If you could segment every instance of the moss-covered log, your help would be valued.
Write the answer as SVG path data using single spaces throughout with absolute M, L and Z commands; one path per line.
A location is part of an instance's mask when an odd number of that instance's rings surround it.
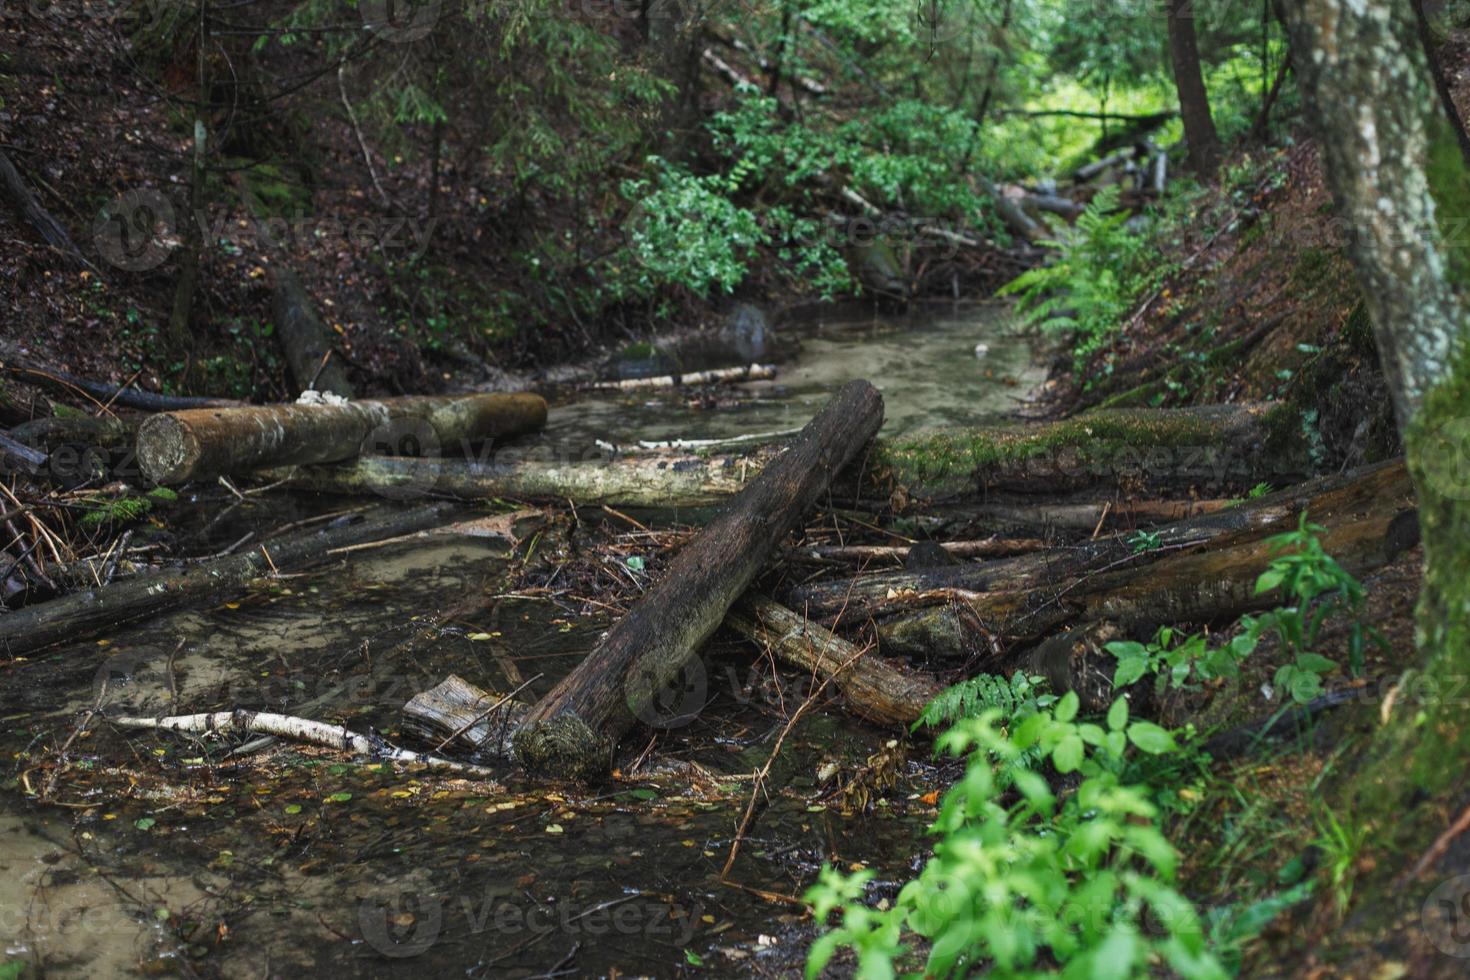
M 752 594 L 743 597 L 725 617 L 725 625 L 750 641 L 770 650 L 777 658 L 822 680 L 830 678 L 856 714 L 880 725 L 905 728 L 915 723 L 923 709 L 943 688 L 934 679 L 902 669 L 878 656 L 874 651 L 861 649 L 764 595 Z
M 59 643 L 83 639 L 96 632 L 216 596 L 228 595 L 242 590 L 250 580 L 268 572 L 299 566 L 326 558 L 332 551 L 433 527 L 449 520 L 458 506 L 440 502 L 340 527 L 310 530 L 280 541 L 264 543 L 245 553 L 207 561 L 185 568 L 135 576 L 112 584 L 22 608 L 0 618 L 0 649 L 13 656 Z
M 1169 487 L 1247 485 L 1266 479 L 1295 480 L 1312 475 L 1308 455 L 1281 446 L 1268 453 L 1262 448 L 1279 424 L 1268 406 L 1234 405 L 1171 409 L 1115 409 L 1094 411 L 1059 421 L 930 431 L 880 443 L 871 463 L 912 494 L 932 497 L 957 496 L 993 490 L 1051 494 L 1082 488 L 1107 492 L 1118 486 Z
M 844 610 L 848 622 L 916 605 L 943 603 L 953 593 L 1021 590 L 1124 567 L 1146 566 L 1187 549 L 1196 550 L 1227 535 L 1262 535 L 1306 509 L 1316 518 L 1349 512 L 1386 495 L 1403 495 L 1410 485 L 1402 460 L 1367 467 L 1344 475 L 1322 478 L 1211 513 L 1158 527 L 1151 548 L 1140 552 L 1126 537 L 1110 537 L 1074 546 L 1007 559 L 919 570 L 900 570 L 798 586 L 785 597 L 789 606 L 825 620 Z
M 834 475 L 856 457 L 882 424 L 882 396 L 866 381 L 854 381 L 844 385 L 784 452 L 774 458 L 719 516 L 679 551 L 664 575 L 603 638 L 591 653 L 533 708 L 513 740 L 517 758 L 530 772 L 565 778 L 592 779 L 607 774 L 617 740 L 652 706 L 656 693 L 673 679 L 722 621 L 731 604 L 744 592 L 769 555 L 828 487 Z
M 156 415 L 139 426 L 136 451 L 144 475 L 158 484 L 175 484 L 273 466 L 338 461 L 377 451 L 430 453 L 488 439 L 507 437 L 539 429 L 546 422 L 546 402 L 538 395 L 523 393 L 458 396 L 425 396 L 328 404 L 291 404 L 222 409 L 200 409 Z

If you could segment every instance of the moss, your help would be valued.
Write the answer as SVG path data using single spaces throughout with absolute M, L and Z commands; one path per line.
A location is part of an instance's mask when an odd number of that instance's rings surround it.
M 1470 242 L 1466 240 L 1467 233 L 1466 222 L 1470 215 L 1470 174 L 1450 122 L 1436 113 L 1432 126 L 1426 174 L 1431 194 L 1435 202 L 1435 218 L 1445 247 L 1441 251 L 1447 262 L 1447 273 L 1451 283 L 1462 296 L 1470 278 Z

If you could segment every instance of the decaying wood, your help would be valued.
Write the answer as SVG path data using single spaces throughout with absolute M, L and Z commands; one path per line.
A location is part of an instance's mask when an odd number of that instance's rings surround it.
M 949 594 L 949 604 L 905 614 L 880 624 L 879 633 L 884 652 L 968 655 L 996 650 L 996 643 L 1034 639 L 1067 622 L 1109 621 L 1124 629 L 1145 631 L 1161 624 L 1217 621 L 1280 604 L 1277 592 L 1255 593 L 1255 582 L 1277 553 L 1268 536 L 1296 528 L 1294 515 L 1264 529 L 1252 529 L 1216 540 L 1209 548 L 1175 552 L 1146 565 L 1056 581 L 1028 589 Z M 1413 489 L 1402 466 L 1379 473 L 1400 478 L 1384 482 L 1382 495 L 1310 508 L 1310 519 L 1328 528 L 1320 538 L 1323 547 L 1352 574 L 1360 575 L 1386 565 L 1419 540 Z
M 28 382 L 67 394 L 82 393 L 110 406 L 151 411 L 166 411 L 210 407 L 234 407 L 246 404 L 236 400 L 216 398 L 166 395 L 144 390 L 128 385 L 120 386 L 79 377 L 64 371 L 43 367 L 14 356 L 8 351 L 0 351 L 0 356 L 5 356 L 7 372 Z
M 25 607 L 0 618 L 0 649 L 13 656 L 59 643 L 84 639 L 96 632 L 199 601 L 240 591 L 253 579 L 268 572 L 301 566 L 324 559 L 335 549 L 418 530 L 453 520 L 457 505 L 436 503 L 336 528 L 317 529 L 261 545 L 246 553 L 220 558 L 181 569 L 136 576 L 82 592 Z
M 450 675 L 433 688 L 415 695 L 404 707 L 405 727 L 429 741 L 437 743 L 445 738 L 487 757 L 510 758 L 512 754 L 512 737 L 532 707 L 509 696 L 485 691 L 455 675 Z
M 908 728 L 943 687 L 932 678 L 898 668 L 869 650 L 863 650 L 765 596 L 748 593 L 725 615 L 725 625 L 759 646 L 770 649 L 777 658 L 822 680 L 830 677 L 856 714 L 881 725 Z
M 374 759 L 422 765 L 480 779 L 493 779 L 495 775 L 491 770 L 429 754 L 415 752 L 398 747 L 375 735 L 354 733 L 343 726 L 333 725 L 293 716 L 238 709 L 232 711 L 152 718 L 142 717 L 117 717 L 110 720 L 120 728 L 160 730 L 193 734 L 259 734 L 306 742 Z
M 314 301 L 295 272 L 288 267 L 280 266 L 275 269 L 272 303 L 274 321 L 288 366 L 299 390 L 313 389 L 351 398 L 354 392 L 335 346 L 335 336 L 318 315 Z
M 0 472 L 34 475 L 44 466 L 48 459 L 48 454 L 29 446 L 6 433 L 0 431 Z
M 410 449 L 429 453 L 491 438 L 507 437 L 539 429 L 546 420 L 546 402 L 538 395 L 521 393 L 459 396 L 422 396 L 328 404 L 291 404 L 222 409 L 201 409 L 160 414 L 146 420 L 139 428 L 136 453 L 145 476 L 159 484 L 175 484 L 273 466 L 340 461 L 376 451 L 395 453 Z
M 984 504 L 964 508 L 962 512 L 967 519 L 1018 526 L 1080 530 L 1134 526 L 1179 521 L 1223 510 L 1239 504 L 1237 499 L 1203 499 L 1202 500 L 1160 501 L 1144 500 L 1078 504 Z M 954 516 L 954 511 L 947 511 L 945 516 Z
M 836 473 L 856 457 L 882 423 L 882 398 L 868 382 L 854 381 L 844 385 L 784 452 L 774 458 L 719 516 L 679 551 L 664 574 L 569 675 L 533 708 L 514 737 L 516 757 L 530 772 L 566 778 L 591 779 L 608 773 L 615 744 L 640 715 L 646 715 L 658 691 L 673 679 L 722 621 L 731 604 L 744 592 L 770 553 L 817 500 Z
M 964 541 L 941 542 L 937 545 L 950 555 L 959 558 L 995 558 L 1029 554 L 1048 549 L 1050 545 L 1041 539 L 1029 538 L 1001 538 L 993 536 L 985 539 Z M 912 546 L 850 545 L 846 546 L 809 546 L 796 549 L 798 554 L 821 560 L 860 562 L 889 560 L 903 562 L 908 556 Z
M 0 180 L 17 209 L 48 244 L 77 264 L 96 271 L 96 267 L 82 254 L 65 229 L 39 202 L 34 193 L 6 154 L 0 150 Z
M 776 377 L 777 369 L 774 365 L 750 364 L 745 366 L 713 369 L 676 374 L 598 382 L 591 387 L 600 390 L 639 390 L 653 388 L 741 382 L 757 380 L 768 380 Z
M 683 508 L 719 504 L 740 491 L 759 472 L 766 456 L 669 454 L 656 456 L 621 457 L 605 462 L 548 463 L 535 460 L 481 463 L 457 459 L 365 456 L 349 463 L 326 466 L 303 466 L 289 472 L 271 472 L 267 477 L 290 476 L 293 487 L 345 494 L 392 493 L 408 488 L 469 500 L 504 498 L 556 501 L 619 507 Z
M 1141 551 L 1127 536 L 1111 536 L 1073 546 L 1014 558 L 930 569 L 883 572 L 847 579 L 836 579 L 795 587 L 785 598 L 788 605 L 825 621 L 845 608 L 848 622 L 916 605 L 944 603 L 952 594 L 1022 590 L 1120 568 L 1144 566 L 1186 550 L 1198 550 L 1210 542 L 1235 534 L 1265 535 L 1306 509 L 1314 518 L 1344 513 L 1371 503 L 1382 496 L 1402 494 L 1409 480 L 1402 460 L 1378 464 L 1341 475 L 1322 478 L 1194 518 L 1155 528 L 1151 546 Z

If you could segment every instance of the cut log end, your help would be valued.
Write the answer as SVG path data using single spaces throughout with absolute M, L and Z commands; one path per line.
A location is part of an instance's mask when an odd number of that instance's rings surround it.
M 530 775 L 585 782 L 592 782 L 605 778 L 611 769 L 613 742 L 578 715 L 570 712 L 526 723 L 513 737 L 515 757 Z
M 146 419 L 137 430 L 137 456 L 144 476 L 155 484 L 166 485 L 185 482 L 193 470 L 198 466 L 202 451 L 198 440 L 187 426 L 168 414 L 159 414 Z

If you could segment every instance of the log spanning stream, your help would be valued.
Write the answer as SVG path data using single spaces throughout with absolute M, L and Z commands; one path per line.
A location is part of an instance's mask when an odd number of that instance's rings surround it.
M 534 551 L 539 531 L 529 523 L 488 521 L 484 534 L 428 535 L 355 550 L 218 606 L 165 613 L 113 633 L 45 651 L 9 667 L 0 691 L 0 930 L 5 956 L 43 961 L 49 977 L 173 971 L 186 975 L 534 976 L 632 974 L 667 976 L 696 961 L 716 975 L 799 968 L 812 930 L 801 909 L 781 897 L 799 895 L 824 861 L 874 868 L 879 880 L 905 880 L 933 813 L 927 747 L 893 748 L 890 734 L 839 711 L 809 710 L 785 736 L 736 868 L 722 881 L 722 868 L 750 799 L 750 775 L 765 765 L 808 681 L 789 670 L 773 675 L 738 638 L 722 633 L 704 650 L 689 709 L 656 719 L 657 744 L 609 784 L 586 789 L 528 780 L 510 765 L 493 779 L 411 772 L 300 744 L 246 745 L 247 754 L 229 755 L 218 740 L 120 731 L 88 714 L 184 714 L 242 707 L 291 714 L 303 711 L 404 743 L 402 704 L 452 673 L 473 677 L 534 701 L 570 672 L 613 621 L 611 614 L 579 617 L 537 595 L 503 590 L 507 564 Z M 996 307 L 920 318 L 819 323 L 804 332 L 802 353 L 773 381 L 742 386 L 739 405 L 691 406 L 669 394 L 597 396 L 554 408 L 540 447 L 573 454 L 593 441 L 719 438 L 799 428 L 846 379 L 867 376 L 884 392 L 888 434 L 931 424 L 982 422 L 1002 416 L 1042 374 Z M 225 516 L 198 514 L 201 551 L 226 548 L 245 532 L 346 508 L 352 501 L 278 492 L 249 498 Z M 865 770 L 888 783 L 881 805 L 843 810 L 833 771 Z M 23 760 L 69 738 L 70 767 L 61 780 Z M 500 596 L 457 612 L 467 594 Z

